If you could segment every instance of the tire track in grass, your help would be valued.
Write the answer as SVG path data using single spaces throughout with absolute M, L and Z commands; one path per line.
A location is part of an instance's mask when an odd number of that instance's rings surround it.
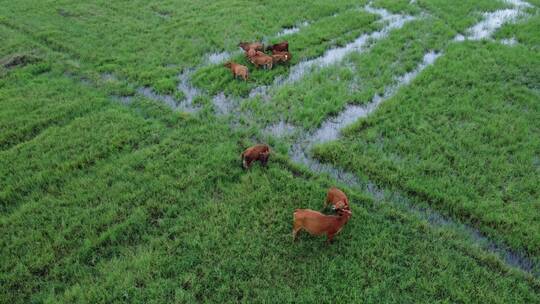
M 40 193 L 53 193 L 61 191 L 64 184 L 70 178 L 118 155 L 134 151 L 153 143 L 159 142 L 159 138 L 165 135 L 168 130 L 159 123 L 146 121 L 119 106 L 115 106 L 75 120 L 63 127 L 51 127 L 32 140 L 16 146 L 9 150 L 0 152 L 0 173 L 3 173 L 4 179 L 0 181 L 0 215 L 5 215 L 18 208 Z M 90 144 L 96 142 L 100 145 Z
M 0 84 L 0 96 L 2 108 L 0 112 L 0 134 L 0 152 L 8 150 L 33 139 L 52 126 L 62 127 L 82 116 L 102 110 L 106 103 L 104 94 L 90 94 L 85 86 L 76 86 L 80 83 L 69 79 L 58 78 L 59 72 L 52 67 L 52 63 L 47 54 L 51 47 L 43 47 L 44 43 L 37 40 L 18 28 L 7 25 L 0 19 L 0 32 L 18 41 L 17 45 L 4 51 L 13 58 L 22 57 L 23 64 L 12 67 L 8 74 L 4 75 Z M 80 88 L 68 93 L 63 93 L 67 87 L 76 87 Z M 25 56 L 36 59 L 25 62 Z M 47 87 L 48 94 L 46 94 L 42 87 Z
M 50 74 L 45 76 L 41 75 L 31 79 L 39 81 L 29 85 L 27 79 L 22 84 L 16 80 L 10 80 L 8 85 L 0 89 L 0 94 L 6 98 L 3 108 L 0 114 L 0 128 L 5 130 L 0 136 L 0 151 L 5 151 L 20 144 L 31 140 L 52 126 L 63 127 L 78 118 L 99 111 L 108 103 L 106 96 L 101 94 L 94 94 L 89 90 L 73 80 L 59 80 Z M 45 90 L 39 91 L 44 83 L 38 79 L 47 80 L 49 93 L 44 94 Z M 78 89 L 67 93 L 62 93 L 66 86 Z M 26 76 L 30 74 L 20 73 Z
M 433 64 L 442 53 L 430 51 L 424 55 L 423 61 L 413 71 L 396 78 L 395 84 L 389 86 L 382 96 L 374 96 L 371 102 L 365 105 L 348 105 L 338 116 L 327 119 L 319 129 L 297 140 L 292 146 L 289 152 L 290 157 L 294 162 L 304 165 L 315 173 L 326 174 L 338 181 L 363 192 L 368 193 L 378 202 L 388 202 L 400 208 L 408 211 L 427 221 L 433 226 L 448 228 L 457 232 L 481 248 L 497 256 L 508 266 L 519 269 L 536 277 L 540 278 L 540 265 L 538 265 L 523 252 L 517 251 L 502 242 L 493 240 L 476 228 L 456 221 L 427 206 L 423 206 L 413 199 L 398 191 L 378 185 L 365 177 L 361 177 L 327 163 L 322 163 L 310 156 L 310 152 L 314 145 L 338 139 L 341 130 L 361 118 L 369 116 L 385 101 L 394 96 L 402 86 L 408 85 L 419 74 L 426 68 Z M 468 36 L 457 35 L 453 41 L 476 40 L 489 39 L 493 33 L 505 23 L 511 22 L 524 15 L 522 10 L 531 5 L 520 0 L 506 0 L 515 7 L 484 14 L 484 19 L 467 30 Z
M 192 104 L 192 100 L 199 95 L 199 94 L 196 88 L 190 85 L 189 80 L 192 70 L 187 70 L 184 72 L 177 75 L 179 80 L 178 87 L 179 89 L 186 88 L 187 94 L 184 92 L 188 98 L 193 98 L 182 102 L 170 95 L 159 94 L 154 92 L 151 88 L 145 87 L 138 87 L 136 90 L 137 94 L 152 100 L 164 103 L 175 110 L 181 110 L 192 114 L 200 109 Z M 46 38 L 48 37 L 39 36 L 24 28 L 3 19 L 0 19 L 0 24 L 14 31 L 24 34 L 53 52 L 66 56 L 74 61 L 78 61 L 83 58 L 79 52 L 69 47 L 55 41 Z M 110 96 L 115 99 L 119 100 L 124 104 L 128 104 L 132 102 L 132 96 Z M 104 81 L 111 80 L 119 80 L 114 74 L 108 73 L 104 73 L 100 75 Z M 137 87 L 131 83 L 126 83 L 130 86 Z
M 18 246 L 1 248 L 13 256 L 19 257 L 25 265 L 32 265 L 29 275 L 57 273 L 65 267 L 76 267 L 77 271 L 65 273 L 61 278 L 50 276 L 50 281 L 77 282 L 80 272 L 92 272 L 98 263 L 109 260 L 126 248 L 134 248 L 148 237 L 162 235 L 163 230 L 157 228 L 159 220 L 170 207 L 179 211 L 177 204 L 173 204 L 173 197 L 178 198 L 190 191 L 190 185 L 200 184 L 208 178 L 204 173 L 205 169 L 197 164 L 209 158 L 212 153 L 200 145 L 191 146 L 186 144 L 197 138 L 210 136 L 211 143 L 219 143 L 219 132 L 209 132 L 204 122 L 189 119 L 185 125 L 160 137 L 160 141 L 131 152 L 115 156 L 114 161 L 101 162 L 80 176 L 76 176 L 65 183 L 61 193 L 48 193 L 38 197 L 9 215 L 0 218 L 0 227 L 5 224 L 6 231 L 38 247 L 38 258 L 28 250 L 24 251 Z M 51 242 L 42 247 L 38 245 L 42 235 L 53 236 Z M 169 165 L 175 163 L 179 169 L 163 170 L 162 166 Z M 226 129 L 214 123 L 211 128 L 217 131 Z M 186 198 L 175 203 L 190 204 Z M 40 251 L 44 248 L 50 250 L 50 255 Z M 41 263 L 32 264 L 33 259 L 38 259 Z M 13 265 L 7 264 L 6 269 L 12 270 Z M 136 185 L 150 185 L 146 189 Z M 45 221 L 53 224 L 41 226 Z M 183 163 L 192 163 L 187 166 L 179 166 Z M 33 214 L 33 218 L 29 219 L 28 214 Z M 31 231 L 40 231 L 36 235 Z M 192 207 L 188 212 L 194 212 Z M 156 167 L 156 161 L 160 166 Z

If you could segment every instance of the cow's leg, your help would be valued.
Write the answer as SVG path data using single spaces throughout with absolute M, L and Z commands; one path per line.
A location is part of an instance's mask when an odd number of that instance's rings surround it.
M 260 161 L 262 165 L 263 166 L 265 166 L 266 168 L 268 160 L 268 155 L 263 155 L 260 157 Z
M 244 168 L 247 169 L 250 167 L 253 160 L 254 159 L 252 159 L 249 157 L 245 157 L 244 161 L 243 165 L 244 163 Z
M 333 241 L 334 234 L 328 233 L 327 236 L 327 245 L 329 245 L 334 242 Z
M 299 226 L 295 221 L 292 233 L 293 238 L 293 242 L 295 242 L 297 238 L 297 236 L 301 229 L 301 228 L 300 224 Z

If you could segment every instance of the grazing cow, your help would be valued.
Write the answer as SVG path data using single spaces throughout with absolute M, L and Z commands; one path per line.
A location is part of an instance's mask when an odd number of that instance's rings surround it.
M 274 52 L 273 56 L 272 54 L 273 62 L 273 63 L 277 63 L 284 62 L 284 63 L 290 61 L 291 57 L 290 53 L 288 52 Z
M 347 197 L 346 194 L 339 189 L 335 187 L 331 187 L 328 191 L 326 200 L 324 204 L 324 208 L 325 208 L 330 204 L 332 205 L 333 209 L 346 209 L 350 210 L 349 202 Z
M 242 160 L 242 164 L 245 169 L 248 169 L 254 161 L 260 161 L 262 165 L 266 166 L 268 161 L 271 150 L 269 146 L 265 144 L 258 144 L 246 149 L 241 155 Z
M 269 56 L 264 53 L 256 50 L 252 48 L 245 52 L 247 58 L 249 59 L 256 56 Z
M 247 52 L 248 51 L 251 49 L 259 50 L 260 51 L 264 51 L 264 46 L 262 43 L 258 42 L 241 42 L 237 45 L 240 47 L 245 51 Z
M 257 50 L 255 53 L 255 56 L 269 56 L 265 53 Z
M 225 62 L 224 66 L 230 69 L 233 74 L 234 79 L 235 78 L 238 76 L 242 77 L 245 80 L 243 81 L 247 81 L 249 75 L 248 68 L 245 66 L 241 65 L 237 63 L 231 62 L 230 61 L 226 63 Z
M 293 229 L 292 233 L 293 237 L 293 243 L 296 239 L 297 235 L 302 228 L 312 235 L 320 236 L 325 234 L 327 237 L 327 244 L 331 243 L 335 235 L 340 232 L 343 227 L 348 221 L 352 215 L 351 210 L 345 209 L 338 209 L 338 215 L 325 215 L 317 211 L 306 209 L 296 209 L 293 215 Z
M 256 51 L 256 50 L 252 48 L 250 49 L 249 50 L 245 52 L 245 54 L 248 59 L 252 57 L 256 56 L 256 55 L 258 51 Z
M 278 52 L 288 51 L 288 41 L 283 41 L 281 42 L 276 44 L 270 45 L 266 48 L 267 51 Z
M 256 52 L 256 55 L 252 57 L 249 57 L 249 60 L 258 68 L 261 66 L 266 67 L 264 68 L 272 69 L 273 63 L 273 59 L 272 57 L 261 52 Z

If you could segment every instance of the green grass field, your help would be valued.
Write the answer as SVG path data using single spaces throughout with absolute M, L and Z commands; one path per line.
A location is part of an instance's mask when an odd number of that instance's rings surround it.
M 540 303 L 540 204 L 538 186 L 540 182 L 540 102 L 539 1 L 532 1 L 513 22 L 506 23 L 483 41 L 452 41 L 485 18 L 485 12 L 514 8 L 512 2 L 420 0 L 416 1 L 271 1 L 267 3 L 239 1 L 25 1 L 3 1 L 0 13 L 0 295 L 0 303 L 287 303 L 341 302 L 346 303 Z M 318 159 L 400 192 L 462 224 L 477 229 L 492 242 L 519 253 L 532 263 L 530 270 L 512 266 L 503 257 L 452 226 L 437 226 L 414 212 L 333 179 L 292 161 L 288 151 L 300 135 L 311 133 L 350 104 L 368 104 L 374 95 L 383 94 L 400 76 L 414 70 L 430 50 L 443 54 L 371 115 L 352 124 L 336 139 L 307 151 Z M 291 241 L 292 213 L 297 208 L 321 209 L 328 187 L 336 185 L 344 189 L 352 201 L 353 216 L 330 247 L 320 238 L 303 233 L 295 244 Z M 269 71 L 251 69 L 250 82 L 235 81 L 221 64 L 207 60 L 213 53 L 227 52 L 234 60 L 248 64 L 235 45 L 241 40 L 290 41 L 293 62 Z M 179 104 L 187 93 L 179 84 L 178 75 L 190 69 L 190 84 L 198 89 L 196 114 L 172 110 L 162 102 L 139 94 L 142 86 L 174 97 Z M 363 35 L 371 38 L 362 46 L 328 65 L 314 68 L 292 83 L 278 82 L 305 62 L 324 57 L 329 50 L 343 48 Z M 247 147 L 261 140 L 270 144 L 274 151 L 267 168 L 255 165 L 248 171 L 242 170 L 239 155 Z M 262 129 L 281 120 L 295 127 L 291 136 L 271 136 Z M 223 92 L 233 100 L 231 115 L 220 115 L 213 96 Z M 268 96 L 248 96 L 262 86 L 268 86 Z M 406 18 L 406 22 L 387 31 L 392 18 Z M 388 21 L 379 9 L 395 14 Z

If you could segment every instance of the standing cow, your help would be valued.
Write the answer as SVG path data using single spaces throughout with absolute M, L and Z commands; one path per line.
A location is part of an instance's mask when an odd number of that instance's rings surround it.
M 335 187 L 332 187 L 328 190 L 327 197 L 324 204 L 324 208 L 331 204 L 334 210 L 335 209 L 350 209 L 349 202 L 347 197 L 345 193 L 339 189 Z
M 248 169 L 254 161 L 259 161 L 264 167 L 267 164 L 271 150 L 269 146 L 265 144 L 258 144 L 253 146 L 246 149 L 241 155 L 242 160 L 242 164 L 245 169 Z
M 236 78 L 238 76 L 240 76 L 246 82 L 249 76 L 248 68 L 247 67 L 234 62 L 228 62 L 224 64 L 224 67 L 226 67 L 230 69 L 232 73 L 234 78 Z
M 293 215 L 293 232 L 292 230 L 293 241 L 295 241 L 299 232 L 303 229 L 315 236 L 326 235 L 327 237 L 327 244 L 330 244 L 333 240 L 334 236 L 339 233 L 344 226 L 352 216 L 352 212 L 347 209 L 337 209 L 337 215 L 326 215 L 310 209 L 296 209 Z

